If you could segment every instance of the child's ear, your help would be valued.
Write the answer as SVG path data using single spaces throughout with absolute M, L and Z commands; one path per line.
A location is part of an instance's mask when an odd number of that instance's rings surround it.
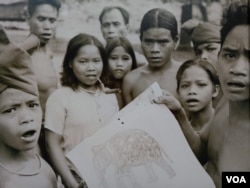
M 218 96 L 220 90 L 220 86 L 219 85 L 215 85 L 214 90 L 212 96 L 214 98 Z

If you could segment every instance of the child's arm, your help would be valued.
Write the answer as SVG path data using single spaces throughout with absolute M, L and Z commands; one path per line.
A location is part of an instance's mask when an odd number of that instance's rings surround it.
M 203 161 L 204 153 L 205 149 L 205 145 L 199 134 L 194 130 L 188 119 L 184 109 L 183 108 L 180 103 L 173 95 L 166 91 L 163 91 L 163 95 L 162 96 L 155 99 L 154 102 L 160 104 L 165 104 L 172 112 L 175 116 L 187 140 L 190 146 L 197 158 L 201 161 Z
M 46 139 L 46 147 L 52 163 L 52 165 L 56 172 L 61 176 L 63 183 L 67 187 L 73 188 L 77 188 L 78 186 L 78 184 L 67 165 L 66 159 L 60 145 L 62 138 L 62 136 L 51 131 L 46 129 L 45 133 Z

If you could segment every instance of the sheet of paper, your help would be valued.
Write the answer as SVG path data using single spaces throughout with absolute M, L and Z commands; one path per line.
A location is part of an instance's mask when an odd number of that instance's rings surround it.
M 162 95 L 159 84 L 155 83 L 146 90 L 117 114 L 107 125 L 100 129 L 93 135 L 85 140 L 66 155 L 77 168 L 86 182 L 89 188 L 153 188 L 185 188 L 189 187 L 196 188 L 215 188 L 211 179 L 200 164 L 194 155 L 187 142 L 175 118 L 166 106 L 152 103 L 152 99 L 156 96 Z

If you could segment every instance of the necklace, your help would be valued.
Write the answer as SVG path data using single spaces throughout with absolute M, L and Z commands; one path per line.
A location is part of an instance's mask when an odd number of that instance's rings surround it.
M 32 176 L 38 174 L 40 172 L 42 164 L 41 163 L 41 158 L 37 155 L 39 154 L 35 154 L 35 155 L 38 159 L 39 163 L 39 169 L 37 171 L 30 173 L 22 173 L 12 170 L 7 167 L 2 163 L 0 161 L 0 166 L 7 170 L 8 171 L 14 174 L 16 174 L 20 176 Z

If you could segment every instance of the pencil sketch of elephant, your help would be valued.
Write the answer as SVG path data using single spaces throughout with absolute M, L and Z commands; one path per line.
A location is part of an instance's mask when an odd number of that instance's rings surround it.
M 145 132 L 137 129 L 132 129 L 117 134 L 112 137 L 103 144 L 95 146 L 91 149 L 94 155 L 93 160 L 93 164 L 99 179 L 99 188 L 110 188 L 110 187 L 105 179 L 105 172 L 109 166 L 113 165 L 115 169 L 114 173 L 115 177 L 116 187 L 123 188 L 128 187 L 124 181 L 128 181 L 132 184 L 129 187 L 136 188 L 142 188 L 137 182 L 134 176 L 132 171 L 132 167 L 142 166 L 145 167 L 148 182 L 150 183 L 154 182 L 158 180 L 153 168 L 152 164 L 156 164 L 166 172 L 166 176 L 170 179 L 176 175 L 173 169 L 170 164 L 173 162 L 163 150 L 160 146 L 155 139 Z

